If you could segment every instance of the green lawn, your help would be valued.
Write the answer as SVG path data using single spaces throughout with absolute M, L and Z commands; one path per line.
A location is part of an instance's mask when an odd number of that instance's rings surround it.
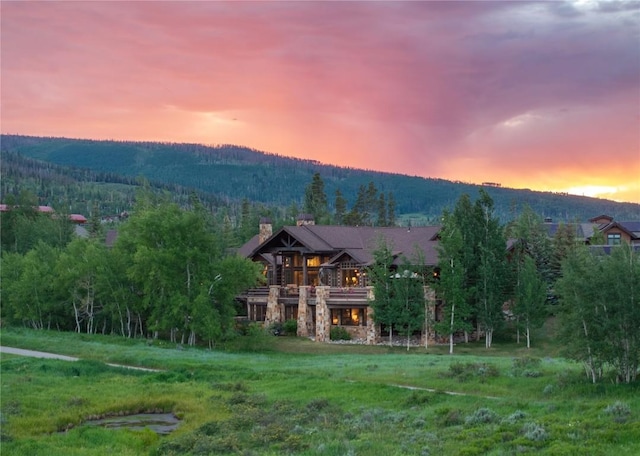
M 640 385 L 622 386 L 610 382 L 594 385 L 587 383 L 579 365 L 559 358 L 549 339 L 530 350 L 506 342 L 486 351 L 483 344 L 458 345 L 454 356 L 447 355 L 447 347 L 413 348 L 320 344 L 298 338 L 275 337 L 241 340 L 216 350 L 177 347 L 173 344 L 100 336 L 4 328 L 0 334 L 2 345 L 54 352 L 79 357 L 83 360 L 70 362 L 1 355 L 1 453 L 15 455 L 136 455 L 231 454 L 254 455 L 422 455 L 601 454 L 640 455 Z M 179 429 L 169 436 L 159 437 L 150 431 L 117 431 L 81 425 L 86 419 L 142 411 L 172 412 L 183 420 Z M 105 362 L 157 368 L 162 372 L 147 372 L 108 367 Z

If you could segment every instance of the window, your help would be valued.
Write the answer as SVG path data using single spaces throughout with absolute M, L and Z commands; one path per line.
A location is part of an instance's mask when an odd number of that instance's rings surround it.
M 619 233 L 610 233 L 608 234 L 607 235 L 607 245 L 620 245 L 621 243 L 621 234 Z
M 310 267 L 319 267 L 321 263 L 320 261 L 320 257 L 319 256 L 315 256 L 313 257 L 307 257 L 306 262 L 307 260 L 307 266 Z
M 266 315 L 266 305 L 250 304 L 249 307 L 249 319 L 253 321 L 265 321 Z
M 351 309 L 348 308 L 344 309 L 331 309 L 331 321 L 332 325 L 355 326 L 362 326 L 366 325 L 365 316 L 365 309 L 361 308 L 355 308 Z
M 299 306 L 296 305 L 292 306 L 285 306 L 285 320 L 296 320 L 298 315 L 298 307 Z
M 342 282 L 342 287 L 353 287 L 360 286 L 360 277 L 361 273 L 356 264 L 352 262 L 341 262 Z

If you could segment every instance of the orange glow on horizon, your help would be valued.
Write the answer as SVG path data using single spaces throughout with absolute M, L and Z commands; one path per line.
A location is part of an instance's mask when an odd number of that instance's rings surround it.
M 276 154 L 354 168 L 474 183 L 497 182 L 506 187 L 567 193 L 640 203 L 640 95 L 637 62 L 638 10 L 613 2 L 603 9 L 587 3 L 525 2 L 291 2 L 34 2 L 3 2 L 0 28 L 2 47 L 1 133 L 57 137 L 236 145 Z

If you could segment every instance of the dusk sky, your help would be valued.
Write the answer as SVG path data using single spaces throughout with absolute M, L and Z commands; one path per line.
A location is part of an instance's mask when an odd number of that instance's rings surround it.
M 7 134 L 241 145 L 276 154 L 317 160 L 329 164 L 477 183 L 491 181 L 510 187 L 567 192 L 640 203 L 640 1 L 524 1 L 326 2 L 294 1 L 216 2 L 212 1 L 46 2 L 1 1 L 1 131 Z

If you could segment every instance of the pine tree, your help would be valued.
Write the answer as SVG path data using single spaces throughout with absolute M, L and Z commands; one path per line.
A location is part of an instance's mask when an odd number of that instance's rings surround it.
M 324 182 L 318 172 L 315 172 L 312 178 L 312 182 L 305 188 L 304 209 L 305 213 L 312 214 L 314 217 L 317 223 L 326 223 L 328 218 L 328 206 L 326 192 L 325 194 Z
M 396 208 L 396 202 L 393 193 L 389 192 L 387 198 L 387 220 L 388 226 L 395 226 L 396 222 L 396 216 L 395 212 Z
M 387 207 L 385 199 L 384 193 L 380 193 L 378 201 L 378 209 L 377 226 L 388 226 L 387 211 Z
M 335 213 L 334 220 L 335 224 L 340 225 L 344 223 L 346 215 L 347 207 L 347 201 L 343 196 L 341 191 L 338 188 L 335 193 Z

